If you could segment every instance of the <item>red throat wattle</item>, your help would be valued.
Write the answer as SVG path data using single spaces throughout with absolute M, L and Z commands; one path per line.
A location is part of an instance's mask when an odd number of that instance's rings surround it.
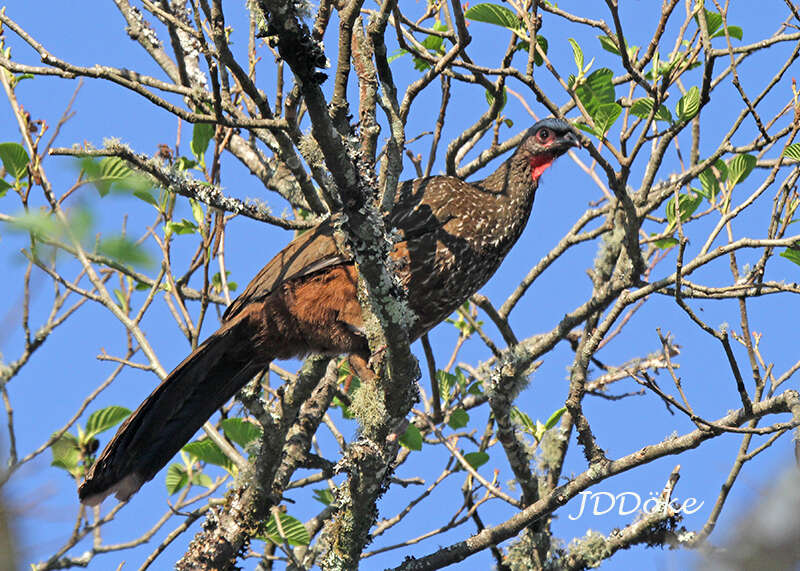
M 533 181 L 537 182 L 542 173 L 553 163 L 555 156 L 549 153 L 541 153 L 530 157 L 529 162 L 531 169 L 531 176 Z

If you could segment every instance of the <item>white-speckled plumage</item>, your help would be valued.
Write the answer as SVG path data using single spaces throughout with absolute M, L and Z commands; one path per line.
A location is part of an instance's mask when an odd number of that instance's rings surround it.
M 439 176 L 404 182 L 398 190 L 394 207 L 388 217 L 389 224 L 399 230 L 406 244 L 395 252 L 402 264 L 400 274 L 408 290 L 409 304 L 419 317 L 413 332 L 414 337 L 421 335 L 446 317 L 488 281 L 521 234 L 530 216 L 539 175 L 556 158 L 578 142 L 570 127 L 563 121 L 550 119 L 539 123 L 532 128 L 512 156 L 493 173 L 483 180 L 471 183 L 450 176 Z

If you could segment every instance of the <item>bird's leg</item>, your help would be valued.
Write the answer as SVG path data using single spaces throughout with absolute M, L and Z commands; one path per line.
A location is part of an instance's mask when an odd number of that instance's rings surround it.
M 369 365 L 369 358 L 359 353 L 351 353 L 348 358 L 351 372 L 354 372 L 363 382 L 374 383 L 377 381 L 377 376 Z M 350 388 L 346 385 L 345 392 Z M 348 379 L 348 384 L 351 379 Z
M 388 346 L 384 345 L 383 346 L 374 351 L 371 355 L 368 362 L 368 366 L 373 370 L 374 370 L 376 366 L 382 363 L 387 347 Z

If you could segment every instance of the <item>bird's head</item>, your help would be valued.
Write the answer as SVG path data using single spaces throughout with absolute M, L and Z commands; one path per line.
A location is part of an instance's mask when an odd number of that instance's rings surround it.
M 536 182 L 539 177 L 552 162 L 571 148 L 579 145 L 579 139 L 573 128 L 566 121 L 556 118 L 547 118 L 537 122 L 529 129 L 518 150 L 529 163 L 531 168 L 531 177 Z

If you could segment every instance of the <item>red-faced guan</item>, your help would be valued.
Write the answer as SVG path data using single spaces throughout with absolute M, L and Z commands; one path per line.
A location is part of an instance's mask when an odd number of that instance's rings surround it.
M 264 267 L 225 312 L 221 327 L 176 367 L 125 422 L 91 468 L 78 492 L 82 503 L 96 505 L 112 492 L 123 501 L 156 475 L 218 408 L 272 361 L 314 353 L 355 355 L 363 359 L 370 357 L 357 296 L 357 267 L 337 249 L 331 223 L 323 222 L 293 240 Z M 573 130 L 563 120 L 548 118 L 534 124 L 513 154 L 485 179 L 471 183 L 448 175 L 410 180 L 398 185 L 395 203 L 385 219 L 389 228 L 396 228 L 401 235 L 392 252 L 410 306 L 417 318 L 408 336 L 414 340 L 444 319 L 487 282 L 523 231 L 530 214 L 540 175 L 557 158 L 579 142 Z

